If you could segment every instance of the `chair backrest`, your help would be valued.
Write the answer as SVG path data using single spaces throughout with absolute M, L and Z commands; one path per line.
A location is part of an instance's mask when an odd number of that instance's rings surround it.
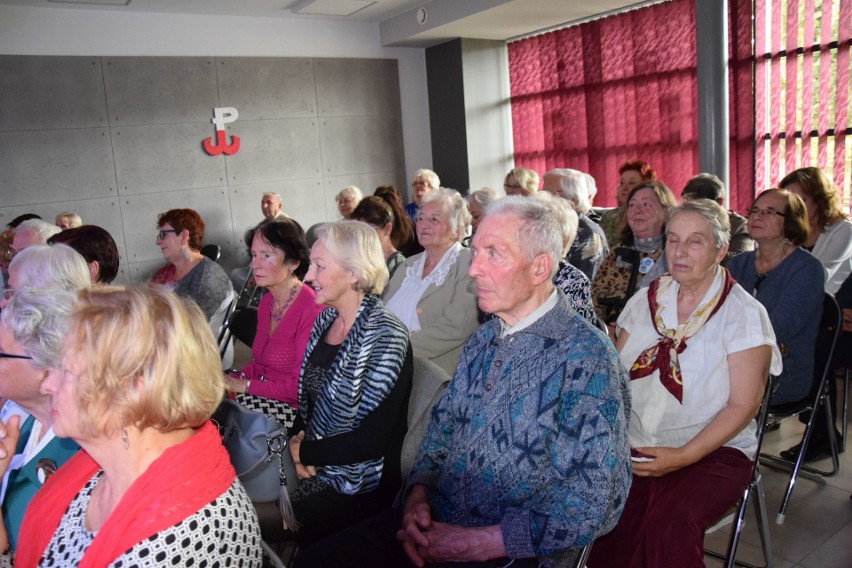
M 209 321 L 210 328 L 216 339 L 220 348 L 220 356 L 223 360 L 223 366 L 228 367 L 231 365 L 233 357 L 233 351 L 228 349 L 229 344 L 223 345 L 221 340 L 225 329 L 225 322 L 237 299 L 236 294 L 232 289 L 220 304 Z M 230 360 L 225 359 L 230 358 Z
M 214 262 L 218 262 L 221 255 L 221 246 L 214 244 L 207 244 L 202 247 L 200 252 L 205 256 Z
M 820 379 L 821 385 L 814 385 L 821 391 L 831 372 L 832 366 L 831 364 L 838 339 L 842 330 L 842 311 L 836 299 L 832 294 L 825 292 L 824 295 L 822 315 L 820 323 L 820 333 L 817 334 L 817 341 L 825 341 L 827 338 L 830 342 L 830 347 Z M 818 348 L 816 352 L 820 351 Z
M 413 360 L 413 369 L 412 388 L 409 399 L 408 410 L 407 432 L 403 443 L 401 455 L 401 465 L 403 480 L 407 477 L 413 463 L 429 422 L 432 408 L 443 394 L 451 378 L 441 367 L 426 358 L 415 356 Z
M 252 346 L 256 334 L 257 326 L 257 309 L 249 306 L 242 309 L 236 312 L 230 321 L 229 328 L 235 337 L 248 346 Z

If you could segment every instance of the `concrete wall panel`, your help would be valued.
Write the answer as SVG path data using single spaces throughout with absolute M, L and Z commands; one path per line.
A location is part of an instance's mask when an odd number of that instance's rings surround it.
M 209 156 L 202 148 L 202 141 L 213 136 L 213 128 L 200 123 L 190 124 L 179 124 L 119 127 L 111 130 L 114 148 L 119 191 L 120 195 L 147 193 L 180 189 L 216 186 L 225 184 L 225 164 L 222 156 Z
M 230 216 L 230 203 L 226 186 L 172 191 L 148 195 L 130 195 L 121 197 L 120 204 L 123 219 L 128 260 L 131 266 L 137 263 L 161 259 L 161 252 L 155 243 L 155 234 L 157 230 L 157 218 L 159 214 L 173 208 L 190 208 L 196 210 L 205 222 L 205 232 L 204 243 L 219 244 L 222 248 L 222 263 L 232 262 L 233 252 L 233 231 Z
M 336 208 L 328 209 L 323 190 L 322 180 L 317 178 L 232 186 L 230 186 L 235 249 L 237 264 L 248 264 L 249 256 L 243 241 L 245 231 L 260 222 L 263 218 L 260 208 L 261 196 L 266 192 L 279 193 L 282 197 L 283 209 L 285 213 L 297 221 L 305 231 L 313 224 L 335 218 Z
M 325 193 L 324 198 L 331 220 L 340 218 L 335 199 L 336 194 L 345 187 L 353 185 L 360 189 L 364 197 L 373 195 L 375 188 L 381 185 L 393 185 L 399 190 L 404 190 L 405 186 L 404 173 L 400 171 L 377 172 L 365 174 L 355 174 L 325 179 Z
M 6 206 L 67 200 L 71 197 L 80 199 L 115 196 L 115 176 L 112 151 L 106 127 L 80 129 L 29 131 L 21 131 L 0 136 L 0 205 Z
M 300 117 L 315 117 L 317 113 L 317 99 L 312 61 L 307 58 L 217 58 L 217 71 L 221 106 L 237 108 L 240 120 L 293 118 Z
M 397 61 L 384 59 L 368 60 L 336 59 L 315 59 L 316 91 L 320 116 L 342 116 L 383 115 L 400 116 L 399 77 Z
M 403 152 L 400 119 L 396 117 L 390 116 L 385 117 L 372 116 L 366 117 L 320 118 L 320 132 L 323 156 L 323 174 L 327 176 L 403 170 Z
M 214 59 L 206 57 L 117 57 L 104 59 L 104 80 L 109 110 L 110 124 L 116 126 L 186 122 L 207 122 L 212 130 L 213 107 L 220 106 L 218 102 Z
M 103 95 L 103 82 L 100 57 L 82 57 L 0 56 L 0 131 L 13 130 L 32 130 L 107 126 L 106 104 Z M 101 96 L 92 96 L 94 92 Z
M 295 119 L 244 121 L 240 120 L 230 125 L 229 133 L 237 134 L 241 140 L 240 152 L 226 157 L 229 183 L 243 184 L 316 177 L 321 174 L 321 166 L 317 120 L 308 118 Z

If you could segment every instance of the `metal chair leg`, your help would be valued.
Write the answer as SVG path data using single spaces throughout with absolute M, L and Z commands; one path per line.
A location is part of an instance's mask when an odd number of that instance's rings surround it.
M 842 415 L 842 433 L 841 452 L 845 452 L 846 448 L 848 421 L 849 394 L 850 368 L 846 368 L 844 371 L 844 401 Z

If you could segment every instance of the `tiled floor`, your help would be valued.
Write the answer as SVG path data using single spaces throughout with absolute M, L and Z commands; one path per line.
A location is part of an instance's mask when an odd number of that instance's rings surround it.
M 840 471 L 834 476 L 816 480 L 799 474 L 783 525 L 776 524 L 775 519 L 790 474 L 766 466 L 762 467 L 773 554 L 773 566 L 777 568 L 852 568 L 852 459 L 852 444 L 847 451 L 840 455 Z M 750 503 L 746 518 L 746 526 L 739 546 L 738 559 L 759 565 L 764 564 L 753 510 Z M 790 419 L 781 424 L 781 430 L 768 433 L 764 441 L 764 451 L 774 453 L 800 442 L 803 426 L 795 419 Z M 705 547 L 722 552 L 726 550 L 730 533 L 730 525 L 706 536 Z M 723 566 L 723 562 L 706 556 L 707 567 Z M 814 462 L 820 469 L 830 469 L 830 459 Z
M 848 451 L 840 455 L 840 471 L 835 476 L 816 480 L 800 474 L 788 508 L 784 525 L 778 525 L 774 521 L 790 475 L 766 466 L 762 467 L 773 554 L 773 567 L 778 568 L 852 568 L 852 457 L 852 443 Z M 738 559 L 763 566 L 762 552 L 751 503 L 746 518 L 746 525 L 739 546 Z M 767 433 L 763 450 L 774 454 L 799 442 L 804 427 L 794 418 L 783 422 L 779 431 Z M 730 525 L 706 536 L 705 547 L 722 552 L 726 550 L 730 533 Z M 236 341 L 235 366 L 240 366 L 251 359 L 250 349 Z M 706 566 L 715 568 L 724 565 L 722 561 L 706 556 Z M 815 464 L 823 469 L 829 468 L 830 461 L 826 459 Z

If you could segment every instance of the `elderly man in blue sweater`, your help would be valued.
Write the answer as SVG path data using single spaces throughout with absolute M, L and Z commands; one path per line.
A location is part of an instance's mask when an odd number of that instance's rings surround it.
M 613 528 L 623 507 L 632 477 L 626 432 L 629 407 L 628 377 L 610 340 L 571 309 L 562 293 L 551 282 L 562 252 L 561 234 L 556 218 L 545 203 L 513 196 L 492 204 L 474 236 L 471 247 L 474 255 L 468 274 L 476 281 L 480 309 L 499 316 L 482 326 L 467 340 L 450 386 L 435 408 L 404 492 L 401 521 L 388 514 L 385 528 L 377 521 L 357 539 L 342 534 L 309 548 L 298 567 L 328 565 L 332 557 L 345 558 L 348 566 L 394 566 L 444 563 L 483 567 L 566 566 L 584 545 Z M 391 533 L 393 525 L 402 548 L 377 535 Z M 362 537 L 372 532 L 368 543 Z

